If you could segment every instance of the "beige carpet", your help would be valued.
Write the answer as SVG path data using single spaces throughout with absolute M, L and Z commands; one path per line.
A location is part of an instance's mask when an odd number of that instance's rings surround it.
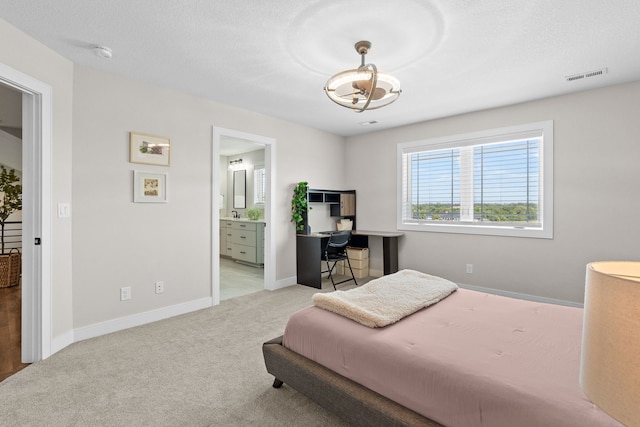
M 311 304 L 311 296 L 318 290 L 297 285 L 276 291 L 264 291 L 222 302 L 219 306 L 73 344 L 43 361 L 32 365 L 0 383 L 0 425 L 5 426 L 343 426 L 335 416 L 286 386 L 279 389 L 272 389 L 273 377 L 266 372 L 262 358 L 261 343 L 282 334 L 286 321 L 292 312 Z M 344 284 L 340 289 L 346 289 L 354 285 Z

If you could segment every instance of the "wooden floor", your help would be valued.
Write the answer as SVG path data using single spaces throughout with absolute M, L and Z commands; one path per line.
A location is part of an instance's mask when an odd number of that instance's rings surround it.
M 0 382 L 28 365 L 21 362 L 21 286 L 12 286 L 14 287 L 0 288 Z

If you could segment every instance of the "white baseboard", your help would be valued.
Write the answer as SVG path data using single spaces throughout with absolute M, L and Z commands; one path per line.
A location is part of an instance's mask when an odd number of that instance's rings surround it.
M 73 334 L 75 342 L 138 326 L 164 319 L 210 307 L 212 306 L 212 298 L 208 297 L 162 308 L 115 319 L 90 325 L 75 329 Z
M 537 302 L 547 303 L 568 306 L 572 307 L 583 308 L 583 304 L 575 302 L 549 298 L 526 294 L 496 289 L 482 287 L 458 283 L 458 286 L 465 289 L 488 293 L 520 299 Z
M 270 290 L 275 290 L 280 289 L 291 286 L 297 284 L 297 276 L 293 276 L 288 278 L 277 280 L 273 288 L 267 289 Z
M 74 343 L 74 332 L 75 331 L 71 330 L 59 336 L 53 337 L 51 341 L 51 355 L 57 352 Z

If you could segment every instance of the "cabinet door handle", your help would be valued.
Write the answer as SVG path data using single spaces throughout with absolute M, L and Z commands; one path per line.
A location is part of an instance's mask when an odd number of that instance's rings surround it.
M 240 236 L 241 239 L 246 239 L 246 236 Z
M 246 254 L 246 252 L 244 251 L 240 251 L 241 254 Z

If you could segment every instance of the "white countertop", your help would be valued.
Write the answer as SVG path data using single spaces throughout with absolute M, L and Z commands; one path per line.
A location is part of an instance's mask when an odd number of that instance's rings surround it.
M 247 218 L 242 218 L 224 217 L 220 217 L 220 220 L 227 221 L 249 222 L 259 222 L 263 223 L 266 221 L 263 219 L 254 220 Z

